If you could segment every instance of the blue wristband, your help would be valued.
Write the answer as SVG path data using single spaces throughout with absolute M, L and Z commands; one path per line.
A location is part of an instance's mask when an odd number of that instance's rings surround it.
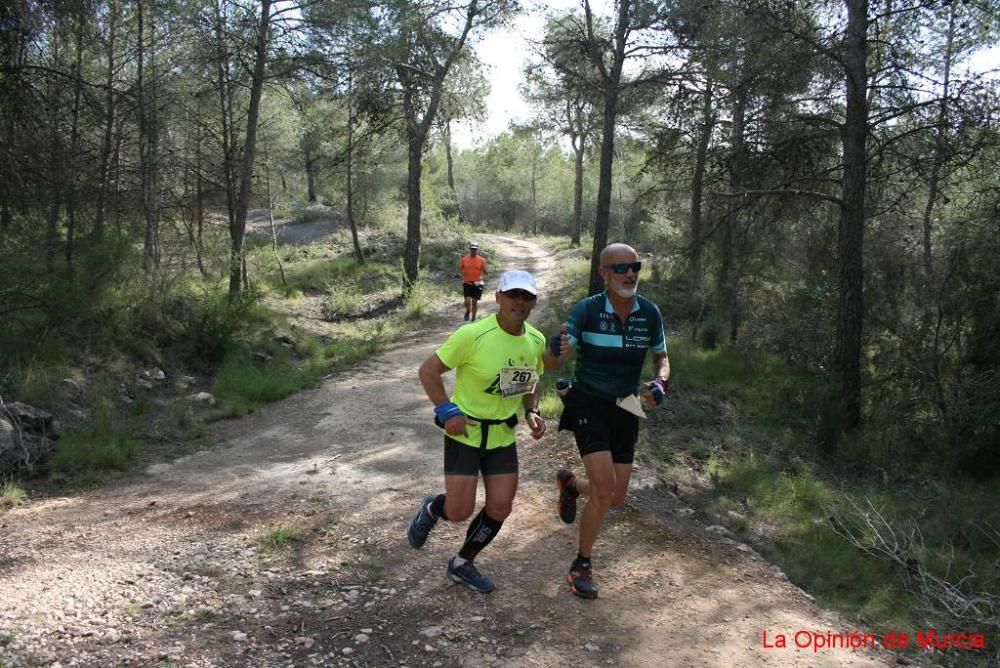
M 450 419 L 454 417 L 464 415 L 457 405 L 453 402 L 448 402 L 435 406 L 434 411 L 435 415 L 442 423 L 446 423 Z
M 558 357 L 560 356 L 561 344 L 561 333 L 557 333 L 549 336 L 549 349 L 553 356 Z

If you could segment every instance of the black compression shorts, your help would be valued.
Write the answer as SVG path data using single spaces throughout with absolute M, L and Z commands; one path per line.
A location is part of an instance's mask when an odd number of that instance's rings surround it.
M 572 430 L 581 456 L 601 451 L 610 451 L 614 463 L 633 464 L 635 448 L 638 436 L 638 417 L 618 407 L 614 401 L 600 398 L 577 391 L 572 388 L 564 398 L 564 409 L 559 422 L 559 430 Z
M 512 443 L 508 446 L 498 448 L 488 449 L 472 446 L 459 442 L 445 435 L 444 440 L 444 474 L 470 475 L 475 476 L 481 472 L 484 477 L 492 475 L 518 473 L 518 461 L 516 444 Z

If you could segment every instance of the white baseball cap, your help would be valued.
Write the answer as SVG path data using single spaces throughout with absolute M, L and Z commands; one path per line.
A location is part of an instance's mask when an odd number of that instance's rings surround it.
M 510 270 L 502 274 L 498 288 L 498 292 L 505 292 L 516 289 L 522 289 L 534 295 L 538 294 L 534 277 L 529 272 L 521 270 Z
M 475 242 L 470 242 L 469 244 L 469 248 L 472 249 L 478 249 L 479 245 Z

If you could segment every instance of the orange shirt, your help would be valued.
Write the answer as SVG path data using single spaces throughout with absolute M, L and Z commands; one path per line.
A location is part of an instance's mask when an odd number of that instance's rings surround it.
M 486 262 L 485 258 L 479 255 L 475 256 L 468 255 L 461 258 L 458 268 L 463 277 L 463 282 L 469 283 L 473 283 L 477 281 L 482 281 L 485 271 Z

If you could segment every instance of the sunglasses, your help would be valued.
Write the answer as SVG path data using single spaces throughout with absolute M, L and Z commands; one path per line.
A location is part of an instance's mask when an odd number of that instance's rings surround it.
M 626 263 L 618 263 L 607 265 L 602 265 L 603 268 L 610 269 L 616 274 L 625 274 L 630 270 L 636 273 L 639 273 L 642 267 L 642 262 L 637 260 L 636 262 Z
M 525 290 L 519 289 L 514 289 L 500 293 L 511 299 L 517 299 L 530 301 L 535 300 L 537 296 Z

